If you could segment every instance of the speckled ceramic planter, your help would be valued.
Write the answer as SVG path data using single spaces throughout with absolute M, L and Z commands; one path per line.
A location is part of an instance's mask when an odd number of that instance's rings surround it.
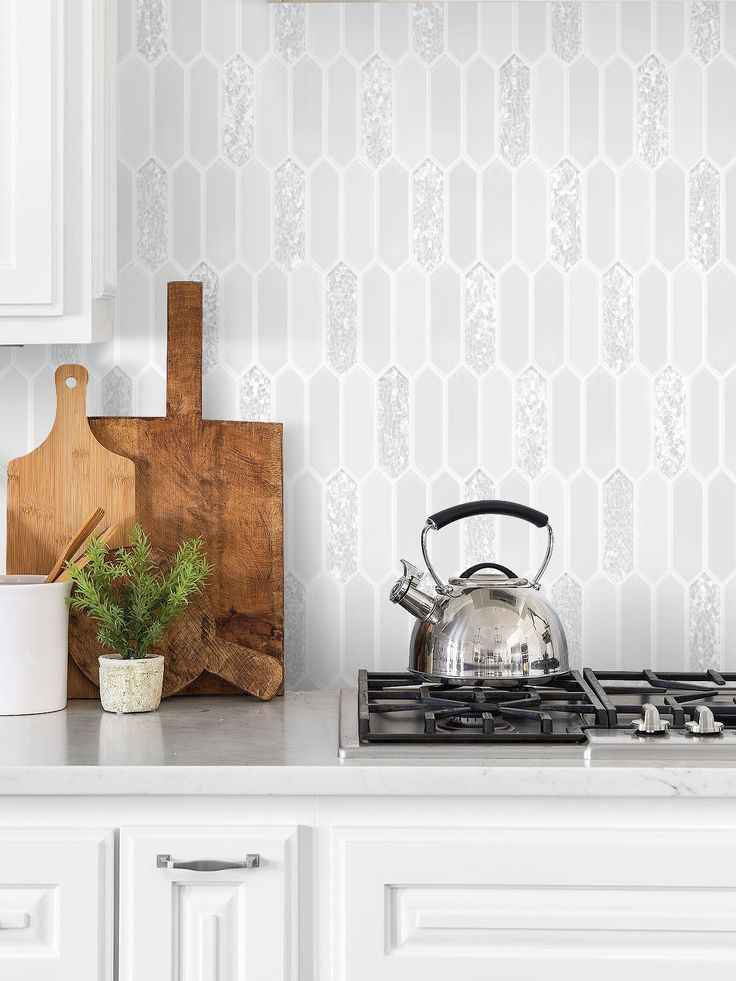
M 159 655 L 142 659 L 123 659 L 117 656 L 104 656 L 99 656 L 100 690 L 101 704 L 106 711 L 114 713 L 125 713 L 148 712 L 156 710 L 160 704 L 163 680 L 164 657 Z

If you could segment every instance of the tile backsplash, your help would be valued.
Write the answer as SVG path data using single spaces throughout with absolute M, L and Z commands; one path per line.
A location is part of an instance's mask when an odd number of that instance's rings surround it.
M 289 687 L 335 687 L 352 682 L 358 667 L 404 668 L 410 619 L 386 599 L 401 557 L 419 559 L 419 532 L 427 513 L 460 500 L 496 496 L 528 502 L 550 513 L 558 546 L 545 580 L 568 632 L 575 663 L 614 667 L 736 667 L 736 3 L 694 2 L 269 4 L 262 0 L 119 0 L 120 92 L 119 183 L 120 315 L 114 342 L 100 346 L 0 349 L 0 463 L 38 443 L 51 423 L 53 365 L 81 358 L 91 369 L 94 412 L 156 414 L 165 411 L 165 284 L 169 279 L 198 278 L 205 292 L 205 411 L 210 417 L 279 420 L 285 423 L 287 676 Z M 477 518 L 434 535 L 433 554 L 443 574 L 492 557 L 524 573 L 535 566 L 544 537 L 517 522 Z

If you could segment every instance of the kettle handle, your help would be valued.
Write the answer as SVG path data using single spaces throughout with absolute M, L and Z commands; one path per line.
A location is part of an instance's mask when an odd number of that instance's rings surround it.
M 495 500 L 484 500 L 480 501 L 467 502 L 442 510 L 428 517 L 421 536 L 421 548 L 425 564 L 440 593 L 447 594 L 452 591 L 452 587 L 442 581 L 435 572 L 428 555 L 427 537 L 430 530 L 439 530 L 456 521 L 473 516 L 494 514 L 522 519 L 540 528 L 546 527 L 548 531 L 548 539 L 547 550 L 541 566 L 531 582 L 531 586 L 538 589 L 540 580 L 550 561 L 554 544 L 554 535 L 547 515 L 525 505 L 514 502 Z
M 522 519 L 540 528 L 547 526 L 549 522 L 548 515 L 520 503 L 500 500 L 481 500 L 462 503 L 437 512 L 427 519 L 427 523 L 431 522 L 435 529 L 439 530 L 456 521 L 473 516 L 494 514 Z

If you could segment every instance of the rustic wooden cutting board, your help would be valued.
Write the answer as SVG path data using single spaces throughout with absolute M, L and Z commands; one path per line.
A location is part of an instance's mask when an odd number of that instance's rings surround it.
M 281 691 L 283 682 L 283 560 L 282 425 L 273 423 L 202 420 L 202 285 L 194 282 L 176 282 L 168 285 L 167 417 L 160 418 L 90 418 L 94 436 L 109 450 L 131 457 L 136 467 L 136 516 L 158 549 L 172 554 L 181 539 L 202 535 L 214 573 L 207 593 L 218 638 L 241 646 L 241 658 L 225 657 L 217 645 L 206 643 L 211 632 L 205 611 L 200 618 L 201 645 L 191 644 L 189 665 L 180 667 L 182 679 L 196 678 L 185 689 L 187 693 L 230 693 L 241 690 Z M 254 671 L 269 675 L 254 684 Z M 166 640 L 159 651 L 166 654 Z
M 50 571 L 56 559 L 86 517 L 99 506 L 105 510 L 104 525 L 118 524 L 121 528 L 112 540 L 113 545 L 121 544 L 135 519 L 135 470 L 133 461 L 106 448 L 94 437 L 87 420 L 86 399 L 88 371 L 80 365 L 61 365 L 55 373 L 57 401 L 56 416 L 51 431 L 42 444 L 27 455 L 11 460 L 8 465 L 7 510 L 7 574 L 45 574 Z

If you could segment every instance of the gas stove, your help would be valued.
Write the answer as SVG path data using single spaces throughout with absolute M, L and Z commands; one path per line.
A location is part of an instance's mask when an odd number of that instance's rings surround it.
M 709 671 L 703 673 L 599 671 L 588 668 L 566 672 L 544 683 L 520 682 L 468 684 L 424 681 L 415 674 L 359 672 L 358 688 L 341 692 L 340 729 L 340 757 L 347 759 L 425 759 L 482 760 L 534 758 L 616 760 L 635 762 L 736 762 L 736 675 Z

